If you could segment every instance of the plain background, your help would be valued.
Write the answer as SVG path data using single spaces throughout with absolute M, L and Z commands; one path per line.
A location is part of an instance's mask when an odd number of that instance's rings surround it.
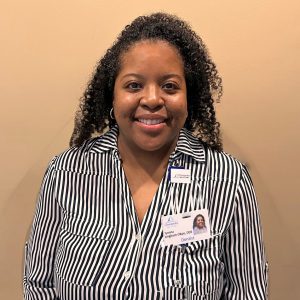
M 178 0 L 168 1 L 102 1 L 98 0 L 22 1 L 1 1 L 0 20 L 0 54 L 1 144 L 0 259 L 0 298 L 8 300 L 22 299 L 23 246 L 32 220 L 38 190 L 47 164 L 52 157 L 67 148 L 73 125 L 73 118 L 80 98 L 97 61 L 111 44 L 124 26 L 139 15 L 159 11 L 174 13 L 188 21 L 204 40 L 223 78 L 224 94 L 221 103 L 217 105 L 218 117 L 222 125 L 225 150 L 249 165 L 257 193 L 264 232 L 264 236 L 270 267 L 270 300 L 300 299 L 299 277 L 300 273 L 299 240 L 300 218 L 299 142 L 300 115 L 299 90 L 300 6 L 299 1 L 254 0 L 250 1 L 231 0 L 221 1 Z

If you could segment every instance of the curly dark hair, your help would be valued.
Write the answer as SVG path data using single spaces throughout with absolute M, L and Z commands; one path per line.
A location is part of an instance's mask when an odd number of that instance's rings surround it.
M 158 40 L 165 41 L 174 46 L 179 52 L 183 60 L 187 90 L 188 114 L 184 127 L 192 131 L 194 135 L 201 139 L 204 144 L 214 149 L 222 151 L 222 144 L 220 136 L 220 125 L 217 121 L 214 106 L 214 100 L 219 101 L 222 94 L 222 81 L 218 73 L 214 63 L 209 56 L 206 47 L 201 39 L 190 27 L 187 23 L 176 16 L 164 13 L 154 13 L 154 14 L 138 17 L 131 24 L 126 26 L 120 34 L 112 46 L 99 61 L 94 74 L 81 100 L 80 107 L 76 114 L 74 130 L 70 142 L 70 146 L 79 146 L 94 133 L 101 133 L 115 124 L 115 120 L 111 119 L 110 113 L 113 103 L 113 93 L 115 80 L 120 69 L 122 55 L 135 43 L 144 40 Z

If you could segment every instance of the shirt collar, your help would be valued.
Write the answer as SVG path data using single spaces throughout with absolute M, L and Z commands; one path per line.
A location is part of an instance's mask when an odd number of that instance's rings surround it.
M 197 161 L 201 162 L 205 162 L 205 149 L 203 145 L 200 140 L 196 137 L 189 131 L 183 127 L 180 132 L 176 147 L 174 151 L 171 155 L 171 158 L 176 157 L 182 153 L 192 157 Z M 94 140 L 95 142 L 91 145 L 90 152 L 95 153 L 102 153 L 114 150 L 118 150 L 117 145 L 118 130 L 118 126 L 116 125 L 104 134 Z
M 103 153 L 112 150 L 118 150 L 117 145 L 118 130 L 118 126 L 116 125 L 113 127 L 108 131 L 102 135 L 96 138 L 95 138 L 94 142 L 91 147 L 90 150 L 91 153 Z
M 193 158 L 197 161 L 201 162 L 205 162 L 205 149 L 203 145 L 200 140 L 196 137 L 189 131 L 185 128 L 182 128 L 180 132 L 176 147 L 174 151 L 175 155 L 178 153 L 182 153 L 192 157 Z

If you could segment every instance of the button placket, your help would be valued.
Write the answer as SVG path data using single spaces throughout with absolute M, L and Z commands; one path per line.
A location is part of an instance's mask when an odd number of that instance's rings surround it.
M 180 287 L 181 285 L 181 280 L 177 279 L 173 281 L 175 282 L 174 283 L 176 287 Z
M 142 237 L 140 232 L 135 235 L 135 239 L 138 241 L 140 241 Z
M 131 240 L 130 245 L 132 247 L 136 241 L 139 242 L 142 240 L 142 236 L 140 232 L 137 233 L 133 235 Z

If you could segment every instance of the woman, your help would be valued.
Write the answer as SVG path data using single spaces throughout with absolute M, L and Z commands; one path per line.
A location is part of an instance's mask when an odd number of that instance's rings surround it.
M 196 234 L 206 233 L 207 232 L 207 228 L 205 224 L 205 219 L 203 215 L 199 214 L 195 217 L 193 224 L 193 233 Z
M 72 148 L 54 158 L 50 164 L 43 180 L 31 233 L 27 246 L 24 282 L 25 299 L 259 299 L 266 299 L 266 263 L 256 202 L 251 180 L 247 171 L 242 164 L 223 152 L 213 104 L 222 94 L 221 79 L 202 41 L 186 23 L 174 16 L 158 13 L 152 15 L 139 17 L 124 29 L 116 41 L 100 61 L 82 100 L 71 141 Z M 175 240 L 178 236 L 188 234 L 183 229 L 185 214 L 205 211 L 209 217 L 210 230 L 208 238 L 185 243 Z M 100 137 L 90 138 L 95 133 L 101 133 Z

